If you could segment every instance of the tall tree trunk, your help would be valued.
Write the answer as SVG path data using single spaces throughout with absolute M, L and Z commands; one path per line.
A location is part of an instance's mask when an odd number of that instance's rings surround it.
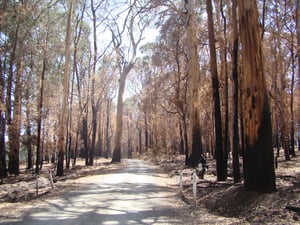
M 1 58 L 0 60 L 0 177 L 1 179 L 0 184 L 4 183 L 3 182 L 3 178 L 7 177 L 6 155 L 5 136 L 5 126 L 6 126 L 4 113 L 5 115 L 5 105 L 4 100 L 5 96 L 4 92 L 5 84 L 5 79 L 4 77 L 5 71 L 6 57 L 3 63 Z M 7 10 L 8 0 L 3 0 L 2 3 L 2 10 L 3 10 L 0 21 L 0 33 L 2 33 L 2 24 Z
M 46 68 L 46 50 L 44 50 L 43 63 L 42 71 L 40 79 L 40 85 L 39 89 L 40 89 L 38 104 L 38 110 L 37 129 L 37 141 L 36 158 L 36 162 L 35 173 L 38 174 L 39 174 L 39 167 L 41 160 L 41 135 L 43 111 L 43 103 L 44 87 L 44 83 Z
M 68 15 L 67 28 L 66 34 L 65 49 L 65 59 L 66 57 L 64 72 L 63 96 L 62 108 L 60 122 L 59 134 L 58 147 L 59 153 L 58 157 L 57 170 L 57 176 L 63 176 L 64 174 L 64 157 L 65 139 L 66 135 L 65 134 L 66 124 L 67 102 L 68 95 L 69 91 L 69 74 L 70 58 L 70 54 L 71 32 L 71 27 L 73 8 L 73 0 L 70 0 L 69 11 Z
M 297 50 L 298 68 L 298 80 L 300 80 L 300 48 L 300 2 L 299 0 L 295 0 L 296 15 L 296 19 L 297 43 L 297 47 L 296 52 Z M 300 143 L 299 138 L 300 140 L 300 135 L 298 131 L 298 149 L 300 152 Z M 300 95 L 300 87 L 298 84 L 298 95 Z
M 200 79 L 198 58 L 198 45 L 196 31 L 195 5 L 195 0 L 187 0 L 188 4 L 187 7 L 188 11 L 187 30 L 187 56 L 188 62 L 187 62 L 190 93 L 190 124 L 189 135 L 190 139 L 189 144 L 188 158 L 186 161 L 188 166 L 192 167 L 196 167 L 200 160 L 201 154 L 203 153 L 202 144 L 202 138 L 200 122 L 200 116 L 198 103 L 199 99 L 199 81 Z
M 122 72 L 121 71 L 119 82 L 119 88 L 118 93 L 117 108 L 116 125 L 115 144 L 112 159 L 112 163 L 119 162 L 121 162 L 121 146 L 122 134 L 123 122 L 122 118 L 123 112 L 123 96 L 125 88 L 126 78 L 133 66 L 134 65 L 130 63 L 130 64 L 126 66 Z
M 221 108 L 220 105 L 219 84 L 217 66 L 216 55 L 215 40 L 213 20 L 212 5 L 211 0 L 206 0 L 206 6 L 208 18 L 208 31 L 209 35 L 210 57 L 210 64 L 212 80 L 213 95 L 214 103 L 215 128 L 216 135 L 215 144 L 216 152 L 217 174 L 217 180 L 222 181 L 226 180 L 226 174 L 225 167 L 226 169 L 225 163 L 226 163 L 223 149 L 222 134 Z
M 11 135 L 14 133 L 11 131 L 12 123 L 12 95 L 13 95 L 12 91 L 14 76 L 14 67 L 16 55 L 17 46 L 18 34 L 19 30 L 19 26 L 18 24 L 15 33 L 15 37 L 13 46 L 12 51 L 10 55 L 8 76 L 6 80 L 7 81 L 6 94 L 6 117 L 8 128 L 8 134 L 9 140 L 8 144 L 10 149 L 10 152 L 13 151 L 11 145 L 13 138 Z M 9 172 L 13 174 L 14 172 L 12 166 L 13 168 L 12 161 L 14 159 L 10 159 L 10 158 L 14 158 L 13 152 L 8 154 L 10 162 L 9 163 L 8 168 Z
M 296 156 L 295 149 L 295 138 L 294 119 L 294 93 L 295 75 L 295 69 L 296 65 L 295 62 L 294 47 L 294 35 L 291 31 L 291 39 L 292 41 L 290 50 L 291 52 L 291 56 L 292 72 L 290 92 L 290 116 L 291 114 L 290 123 L 290 146 L 291 146 L 290 150 L 290 154 L 294 157 Z
M 222 51 L 221 51 L 223 56 L 222 57 L 223 64 L 222 69 L 225 75 L 224 77 L 225 81 L 224 95 L 225 97 L 225 107 L 224 136 L 224 143 L 223 147 L 224 155 L 224 168 L 226 178 L 227 176 L 227 164 L 229 151 L 230 147 L 229 136 L 229 91 L 228 72 L 227 51 L 227 18 L 224 12 L 224 7 L 223 0 L 221 0 L 220 3 L 221 12 L 223 23 L 223 34 L 224 42 Z
M 238 7 L 240 15 L 239 19 L 240 25 L 243 29 L 240 30 L 240 35 L 242 46 L 243 68 L 243 85 L 246 91 L 245 96 L 245 102 L 244 102 L 246 147 L 243 160 L 244 172 L 244 186 L 247 191 L 266 192 L 274 192 L 276 189 L 274 163 L 274 156 L 272 144 L 272 130 L 269 105 L 264 74 L 261 35 L 258 20 L 258 12 L 257 5 L 255 0 L 238 0 Z
M 297 35 L 297 54 L 298 58 L 297 56 L 298 62 L 298 78 L 300 81 L 300 56 L 299 58 L 300 54 L 300 0 L 293 0 L 295 1 L 296 15 L 296 25 L 297 33 L 296 31 Z M 299 146 L 299 151 L 300 149 L 300 144 Z
M 240 182 L 241 179 L 239 163 L 239 129 L 238 125 L 239 123 L 238 119 L 239 93 L 238 84 L 239 86 L 238 69 L 238 36 L 237 15 L 237 0 L 233 0 L 232 3 L 232 7 L 233 39 L 233 57 L 232 68 L 233 90 L 233 124 L 232 157 L 232 165 L 233 169 L 234 183 Z
M 6 126 L 4 114 L 5 114 L 5 110 L 2 110 L 5 108 L 4 97 L 4 87 L 5 83 L 4 78 L 4 68 L 2 68 L 2 61 L 0 58 L 0 177 L 1 179 L 0 184 L 4 183 L 3 182 L 3 178 L 7 177 L 6 155 L 5 136 L 5 126 Z M 0 33 L 1 31 L 1 21 L 0 23 Z M 4 63 L 6 61 L 5 59 Z
M 92 19 L 93 27 L 93 55 L 92 74 L 92 85 L 91 94 L 92 114 L 92 141 L 90 150 L 89 155 L 89 165 L 93 166 L 95 148 L 96 142 L 97 122 L 98 107 L 96 102 L 95 99 L 95 80 L 96 72 L 97 52 L 97 37 L 96 14 L 96 10 L 94 6 L 94 2 L 95 1 L 91 0 Z
M 18 55 L 17 68 L 16 78 L 15 89 L 14 97 L 13 110 L 13 118 L 11 123 L 8 128 L 9 142 L 9 160 L 8 169 L 11 175 L 12 174 L 19 175 L 19 161 L 20 143 L 21 121 L 21 109 L 22 87 L 22 82 L 21 82 L 24 69 L 23 52 L 24 51 L 20 50 Z

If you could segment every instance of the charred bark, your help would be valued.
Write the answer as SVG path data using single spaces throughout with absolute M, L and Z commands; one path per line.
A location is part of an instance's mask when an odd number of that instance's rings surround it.
M 214 105 L 215 127 L 215 131 L 216 135 L 215 140 L 215 147 L 217 170 L 217 180 L 222 181 L 226 180 L 227 171 L 225 170 L 227 167 L 225 164 L 227 163 L 223 147 L 222 132 L 221 109 L 220 103 L 219 84 L 216 57 L 216 49 L 215 44 L 214 27 L 213 22 L 212 5 L 211 0 L 206 1 L 207 6 L 208 24 L 209 41 L 210 51 L 210 60 L 211 64 L 210 66 L 211 70 L 212 82 L 213 93 Z
M 239 163 L 239 137 L 238 116 L 239 94 L 239 89 L 238 91 L 239 84 L 238 79 L 239 81 L 238 74 L 238 43 L 237 22 L 237 14 L 236 10 L 237 4 L 237 0 L 233 0 L 232 6 L 233 28 L 233 34 L 234 38 L 233 43 L 233 64 L 232 68 L 233 90 L 233 135 L 232 144 L 232 163 L 233 169 L 234 183 L 240 182 L 241 179 Z
M 246 147 L 243 160 L 244 172 L 244 186 L 247 191 L 266 192 L 272 192 L 276 191 L 274 161 L 274 156 L 272 142 L 272 131 L 270 110 L 265 82 L 262 50 L 261 35 L 258 22 L 258 10 L 255 0 L 239 0 L 238 4 L 240 16 L 240 27 L 243 27 L 240 32 L 240 36 L 242 45 L 243 69 L 243 83 L 246 91 L 245 96 L 244 108 L 245 118 L 245 135 Z

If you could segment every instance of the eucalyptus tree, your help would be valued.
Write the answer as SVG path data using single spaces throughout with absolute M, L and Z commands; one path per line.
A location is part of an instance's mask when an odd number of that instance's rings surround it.
M 147 1 L 143 3 L 137 0 L 127 2 L 123 5 L 119 3 L 112 4 L 113 8 L 108 10 L 115 13 L 108 16 L 108 21 L 107 26 L 111 34 L 113 47 L 116 57 L 118 67 L 119 79 L 119 84 L 117 102 L 116 124 L 115 141 L 112 162 L 121 162 L 121 145 L 122 131 L 123 123 L 122 125 L 123 105 L 123 96 L 125 88 L 126 78 L 134 66 L 138 47 L 143 38 L 144 31 L 150 22 L 146 12 L 144 10 L 149 2 Z
M 63 176 L 64 172 L 64 161 L 65 137 L 66 122 L 67 108 L 67 102 L 69 91 L 69 83 L 70 61 L 70 54 L 71 32 L 71 26 L 73 11 L 74 2 L 75 1 L 71 0 L 69 5 L 68 14 L 68 15 L 65 44 L 65 53 L 64 53 L 66 58 L 64 72 L 63 93 L 62 109 L 61 113 L 60 122 L 59 132 L 58 139 L 59 137 L 58 144 L 58 150 L 57 175 L 59 176 Z
M 186 37 L 187 33 L 186 22 L 186 12 L 182 5 L 178 4 L 178 6 L 171 4 L 165 7 L 168 7 L 168 16 L 164 20 L 160 20 L 160 34 L 158 38 L 159 42 L 155 47 L 155 61 L 160 63 L 162 68 L 166 68 L 164 74 L 168 77 L 171 82 L 172 88 L 168 87 L 171 84 L 167 84 L 166 89 L 170 90 L 166 96 L 165 92 L 162 96 L 165 96 L 169 106 L 169 115 L 175 114 L 179 118 L 174 118 L 174 120 L 178 120 L 179 126 L 180 150 L 181 154 L 185 154 L 186 158 L 186 164 L 188 164 L 191 151 L 189 149 L 188 132 L 188 117 L 189 113 L 188 110 L 189 100 L 188 86 L 190 86 L 187 81 L 189 77 L 187 74 L 187 52 Z
M 288 104 L 289 106 L 290 122 L 289 120 L 290 126 L 290 136 L 289 140 L 290 139 L 289 143 L 290 149 L 290 154 L 295 157 L 296 156 L 295 149 L 295 127 L 294 122 L 295 124 L 294 107 L 294 98 L 295 78 L 295 74 L 296 62 L 297 54 L 297 20 L 292 17 L 294 16 L 288 16 L 291 15 L 297 15 L 297 4 L 295 9 L 294 6 L 296 6 L 289 1 L 285 1 L 284 4 L 284 26 L 286 30 L 289 35 L 289 43 L 288 48 L 290 52 L 290 67 L 289 71 L 290 77 L 290 99 Z
M 189 112 L 190 116 L 190 127 L 189 134 L 190 138 L 189 145 L 189 157 L 187 161 L 187 165 L 194 167 L 198 165 L 200 157 L 203 152 L 201 139 L 202 140 L 200 120 L 200 114 L 198 104 L 200 79 L 199 81 L 200 74 L 198 53 L 197 32 L 196 34 L 197 28 L 195 9 L 195 0 L 188 0 L 186 3 L 187 12 L 188 16 L 186 21 L 187 25 L 186 46 L 187 44 L 187 73 L 189 78 L 188 80 L 189 84 L 190 98 Z
M 286 160 L 290 160 L 290 155 L 295 155 L 294 147 L 295 126 L 297 118 L 296 109 L 295 87 L 296 59 L 295 55 L 296 53 L 296 23 L 291 15 L 294 10 L 295 10 L 294 5 L 287 1 L 283 4 L 277 0 L 268 3 L 265 10 L 269 12 L 266 14 L 265 33 L 263 40 L 266 58 L 268 63 L 265 65 L 267 81 L 270 91 L 270 104 L 272 112 L 273 135 L 274 139 L 274 145 L 277 149 L 277 157 L 279 157 L 281 147 L 283 147 Z M 283 118 L 282 115 L 288 115 Z
M 233 35 L 232 54 L 233 58 L 232 63 L 232 69 L 233 91 L 233 99 L 232 103 L 233 113 L 233 120 L 232 127 L 233 131 L 232 140 L 232 164 L 234 180 L 234 183 L 240 182 L 241 178 L 239 158 L 239 121 L 238 116 L 239 110 L 238 112 L 239 100 L 239 87 L 238 64 L 238 53 L 239 45 L 238 34 L 237 11 L 237 0 L 233 0 L 232 3 L 232 23 Z
M 269 102 L 267 92 L 265 79 L 261 37 L 258 19 L 258 12 L 256 0 L 239 0 L 238 3 L 240 27 L 244 27 L 240 31 L 240 37 L 242 45 L 242 51 L 243 63 L 242 67 L 243 71 L 243 82 L 246 92 L 244 94 L 245 102 L 244 100 L 245 123 L 246 147 L 243 158 L 244 176 L 244 186 L 247 191 L 268 192 L 273 192 L 276 190 L 274 165 L 274 159 L 272 141 L 272 128 L 271 123 Z
M 19 175 L 19 157 L 21 136 L 21 124 L 22 116 L 21 112 L 22 96 L 22 81 L 26 73 L 26 56 L 27 46 L 23 43 L 27 43 L 30 35 L 30 30 L 36 21 L 30 16 L 32 11 L 36 9 L 36 7 L 30 3 L 15 2 L 7 5 L 6 19 L 1 28 L 3 44 L 2 48 L 4 51 L 1 57 L 5 61 L 3 65 L 5 65 L 1 73 L 6 76 L 5 82 L 6 88 L 5 105 L 7 130 L 9 150 L 9 172 L 12 174 Z
M 6 57 L 1 54 L 0 59 L 0 110 L 0 173 L 1 183 L 3 183 L 3 178 L 7 176 L 6 156 L 5 151 L 6 151 L 5 144 L 5 114 L 5 99 L 4 101 L 5 95 L 5 81 L 4 76 L 5 72 L 3 71 L 6 70 L 2 67 L 5 67 L 3 63 L 4 62 Z M 3 1 L 2 5 L 0 23 L 0 32 L 2 35 L 3 31 L 3 23 L 4 23 L 7 12 L 8 1 Z
M 227 166 L 227 162 L 225 159 L 225 153 L 223 150 L 222 130 L 221 111 L 220 100 L 219 87 L 219 83 L 216 56 L 215 37 L 215 33 L 214 29 L 213 20 L 212 4 L 211 0 L 206 1 L 207 12 L 208 18 L 207 17 L 208 25 L 209 40 L 210 50 L 210 64 L 212 80 L 212 84 L 214 104 L 215 127 L 216 137 L 215 135 L 215 140 L 217 171 L 217 180 L 222 181 L 226 180 L 226 176 L 227 172 L 226 170 Z

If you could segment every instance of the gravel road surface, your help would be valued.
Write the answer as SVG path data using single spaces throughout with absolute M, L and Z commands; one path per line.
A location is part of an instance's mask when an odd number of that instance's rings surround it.
M 118 224 L 122 225 L 129 224 L 192 224 L 193 222 L 187 220 L 188 216 L 185 212 L 187 206 L 176 198 L 178 191 L 178 186 L 174 180 L 170 178 L 155 166 L 150 165 L 141 160 L 127 160 L 121 168 L 107 174 L 91 176 L 84 178 L 80 181 L 86 183 L 86 186 L 55 198 L 46 199 L 43 203 L 27 211 L 19 220 L 1 223 L 1 224 L 36 225 L 77 225 L 82 224 L 87 225 L 98 224 L 111 225 Z

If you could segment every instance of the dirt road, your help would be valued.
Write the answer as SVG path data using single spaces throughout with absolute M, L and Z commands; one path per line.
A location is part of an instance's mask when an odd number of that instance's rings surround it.
M 22 225 L 29 224 L 33 225 L 38 224 L 57 225 L 62 224 L 66 225 L 85 224 L 85 225 L 98 224 L 193 224 L 193 222 L 187 220 L 188 215 L 184 215 L 187 211 L 187 206 L 183 203 L 175 196 L 178 192 L 178 187 L 175 180 L 170 179 L 167 175 L 161 172 L 158 167 L 152 166 L 140 160 L 127 160 L 125 166 L 115 171 L 108 174 L 98 175 L 81 178 L 80 182 L 87 183 L 85 186 L 56 198 L 46 199 L 43 204 L 28 210 L 17 221 L 5 222 L 0 224 L 18 224 Z

